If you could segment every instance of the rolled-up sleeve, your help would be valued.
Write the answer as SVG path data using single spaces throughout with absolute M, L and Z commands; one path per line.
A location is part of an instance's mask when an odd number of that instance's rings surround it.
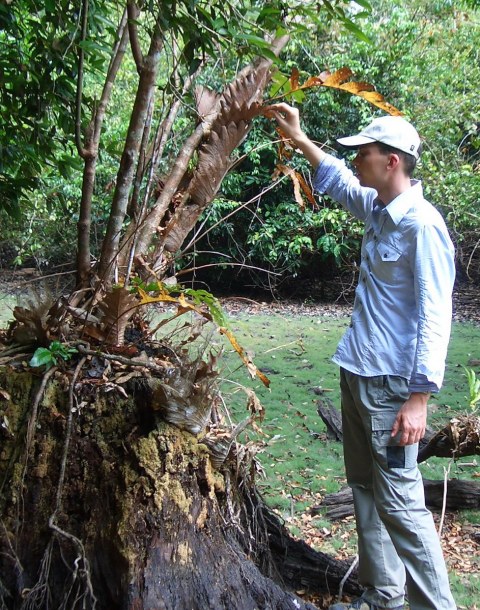
M 419 228 L 416 238 L 414 255 L 412 259 L 415 293 L 418 315 L 417 338 L 415 357 L 409 387 L 410 391 L 426 391 L 437 392 L 442 385 L 447 351 L 451 328 L 452 306 L 452 293 L 455 276 L 454 253 L 451 241 L 444 227 L 434 224 L 426 224 Z
M 333 199 L 338 202 L 357 218 L 364 221 L 368 216 L 372 210 L 373 202 L 377 195 L 377 193 L 374 189 L 362 187 L 359 182 L 350 169 L 347 168 L 344 161 L 338 159 L 328 154 L 322 161 L 315 172 L 314 179 L 314 187 L 317 192 L 323 194 L 327 194 Z

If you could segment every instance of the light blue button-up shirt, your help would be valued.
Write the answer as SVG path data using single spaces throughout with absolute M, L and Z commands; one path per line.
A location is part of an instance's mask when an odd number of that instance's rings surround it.
M 402 193 L 386 206 L 381 203 L 374 189 L 361 187 L 358 180 L 342 161 L 328 155 L 319 165 L 314 178 L 314 186 L 319 193 L 326 193 L 366 224 L 362 245 L 359 280 L 356 292 L 351 324 L 343 337 L 333 358 L 334 362 L 352 372 L 366 377 L 388 374 L 401 376 L 409 380 L 409 390 L 437 392 L 442 384 L 451 325 L 452 307 L 452 293 L 455 274 L 454 249 L 442 216 L 423 196 L 421 183 L 413 180 L 411 188 Z

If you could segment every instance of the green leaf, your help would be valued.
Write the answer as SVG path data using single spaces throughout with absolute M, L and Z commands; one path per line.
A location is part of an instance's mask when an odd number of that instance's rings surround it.
M 49 369 L 56 361 L 50 349 L 46 348 L 37 348 L 32 357 L 29 363 L 30 367 L 39 367 L 45 365 Z
M 260 55 L 274 62 L 279 62 L 279 59 L 271 49 L 264 48 L 266 49 L 263 49 L 259 50 L 259 55 Z
M 337 12 L 330 2 L 328 1 L 330 0 L 322 0 L 322 2 L 325 7 L 332 17 L 334 17 L 334 18 L 338 16 Z
M 305 92 L 301 90 L 296 90 L 298 91 L 295 91 L 290 94 L 293 100 L 294 99 L 297 103 L 301 103 L 304 101 L 305 97 Z
M 372 40 L 354 23 L 350 19 L 346 18 L 342 20 L 345 28 L 355 34 L 358 39 L 369 44 L 373 44 Z
M 52 357 L 56 362 L 56 358 L 60 357 L 64 360 L 69 360 L 72 356 L 73 353 L 77 353 L 77 348 L 71 348 L 57 340 L 51 343 L 48 350 L 52 353 Z
M 237 39 L 243 40 L 255 46 L 259 47 L 263 49 L 270 49 L 270 43 L 264 39 L 259 36 L 253 35 L 252 34 L 238 33 L 236 36 Z
M 373 11 L 371 4 L 367 1 L 369 0 L 354 0 L 356 4 L 357 4 L 366 10 L 366 11 L 371 12 Z

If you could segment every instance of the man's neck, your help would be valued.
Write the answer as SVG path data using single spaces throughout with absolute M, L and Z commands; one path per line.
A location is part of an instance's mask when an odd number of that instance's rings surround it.
M 402 178 L 395 181 L 391 183 L 386 185 L 378 190 L 378 197 L 383 204 L 387 206 L 402 193 L 411 188 L 411 182 L 410 178 L 406 176 L 402 176 Z

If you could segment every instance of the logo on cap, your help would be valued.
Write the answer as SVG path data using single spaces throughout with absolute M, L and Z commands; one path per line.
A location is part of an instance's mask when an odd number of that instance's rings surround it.
M 415 145 L 411 145 L 410 148 L 411 151 L 414 151 L 415 147 Z

